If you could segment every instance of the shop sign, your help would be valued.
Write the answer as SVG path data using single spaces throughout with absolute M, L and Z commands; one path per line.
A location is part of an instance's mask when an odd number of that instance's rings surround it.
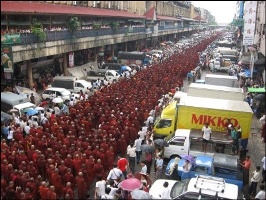
M 1 47 L 1 64 L 3 68 L 4 66 L 4 72 L 13 73 L 13 60 L 12 47 L 10 46 L 3 46 L 5 47 Z
M 70 52 L 69 55 L 69 68 L 73 68 L 74 66 L 74 52 Z
M 244 24 L 243 41 L 243 45 L 252 45 L 254 42 L 255 29 L 256 15 L 257 5 L 257 1 L 247 1 L 245 2 L 244 17 Z

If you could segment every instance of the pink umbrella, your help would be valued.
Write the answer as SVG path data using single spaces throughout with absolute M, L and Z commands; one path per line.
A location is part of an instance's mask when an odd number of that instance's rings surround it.
M 127 191 L 132 191 L 136 189 L 140 189 L 142 187 L 142 183 L 136 178 L 129 178 L 124 180 L 119 184 L 119 186 L 120 188 Z

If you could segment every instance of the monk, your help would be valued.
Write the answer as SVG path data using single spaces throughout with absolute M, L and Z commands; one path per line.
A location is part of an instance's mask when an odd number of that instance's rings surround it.
M 71 183 L 71 186 L 73 190 L 75 186 L 75 179 L 71 171 L 71 168 L 69 168 L 68 167 L 67 172 L 68 173 L 64 174 L 64 178 L 63 178 L 66 183 L 69 182 Z
M 106 161 L 108 168 L 108 170 L 111 170 L 113 168 L 112 164 L 113 164 L 115 160 L 114 151 L 113 153 L 113 148 L 111 145 L 110 148 L 106 151 L 105 156 Z
M 69 195 L 68 199 L 69 198 L 70 199 L 74 199 L 74 191 L 73 190 L 70 182 L 68 182 L 67 181 L 66 186 L 63 190 L 63 198 L 66 199 L 66 196 Z
M 87 186 L 85 181 L 83 177 L 83 173 L 81 172 L 79 172 L 77 177 L 75 178 L 77 189 L 78 195 L 78 199 L 86 199 L 87 190 Z
M 56 194 L 57 194 L 57 196 L 59 199 L 62 195 L 62 190 L 63 188 L 61 176 L 58 174 L 58 170 L 59 172 L 58 168 L 55 168 L 54 172 L 52 172 L 51 177 L 51 184 L 54 185 Z

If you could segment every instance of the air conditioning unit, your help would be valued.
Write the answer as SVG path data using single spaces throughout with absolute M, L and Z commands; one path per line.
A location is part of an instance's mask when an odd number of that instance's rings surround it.
M 93 1 L 92 7 L 96 7 L 96 1 Z
M 73 1 L 73 5 L 77 5 L 77 1 Z

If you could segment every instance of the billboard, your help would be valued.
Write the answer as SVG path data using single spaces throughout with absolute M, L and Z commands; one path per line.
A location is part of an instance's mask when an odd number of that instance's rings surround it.
M 255 32 L 256 13 L 257 9 L 257 1 L 246 1 L 244 7 L 245 5 L 244 12 L 244 24 L 243 41 L 243 45 L 253 45 Z
M 13 60 L 12 47 L 10 46 L 2 46 L 1 49 L 1 64 L 3 68 L 4 66 L 4 72 L 11 73 L 13 73 Z

